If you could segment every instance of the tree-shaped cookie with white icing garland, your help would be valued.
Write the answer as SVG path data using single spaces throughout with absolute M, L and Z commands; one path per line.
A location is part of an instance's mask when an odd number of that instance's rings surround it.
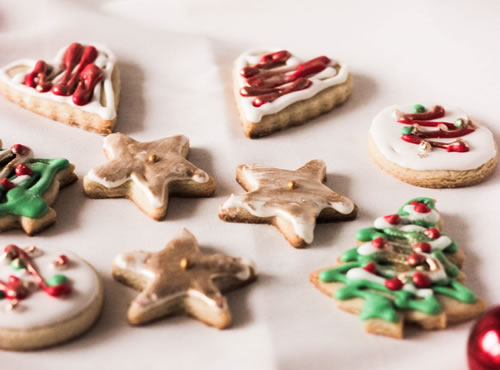
M 219 207 L 219 216 L 222 220 L 232 222 L 273 224 L 280 231 L 293 247 L 302 248 L 313 241 L 316 222 L 329 222 L 351 220 L 355 218 L 357 213 L 357 207 L 350 199 L 335 192 L 324 184 L 326 177 L 326 164 L 320 160 L 313 160 L 298 169 L 293 171 L 267 167 L 254 164 L 245 164 L 237 167 L 236 180 L 248 193 L 240 195 L 233 195 Z
M 360 230 L 357 234 L 358 246 L 343 253 L 339 259 L 340 265 L 319 270 L 311 274 L 310 280 L 323 293 L 336 299 L 339 307 L 347 312 L 358 314 L 365 324 L 365 330 L 370 333 L 402 339 L 405 322 L 416 324 L 425 329 L 443 329 L 451 324 L 471 319 L 481 314 L 486 308 L 485 302 L 462 284 L 465 277 L 460 268 L 463 263 L 464 256 L 455 241 L 440 231 L 441 218 L 435 207 L 434 200 L 427 198 L 415 198 L 408 202 L 395 214 L 377 218 L 373 227 Z

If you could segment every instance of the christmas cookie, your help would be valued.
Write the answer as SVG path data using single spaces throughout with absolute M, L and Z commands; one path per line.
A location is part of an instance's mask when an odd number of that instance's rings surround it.
M 497 148 L 491 132 L 470 119 L 466 113 L 458 108 L 415 104 L 415 105 L 392 106 L 385 109 L 376 116 L 370 129 L 369 150 L 371 156 L 380 168 L 402 181 L 419 186 L 433 188 L 451 188 L 472 185 L 484 180 L 494 171 L 497 163 Z
M 337 300 L 339 308 L 351 313 L 358 314 L 365 323 L 365 330 L 370 333 L 402 339 L 404 322 L 415 323 L 425 329 L 444 329 L 447 325 L 471 319 L 481 314 L 486 308 L 484 301 L 463 285 L 464 275 L 460 270 L 464 257 L 456 242 L 440 230 L 442 222 L 433 200 L 428 198 L 415 198 L 405 204 L 397 213 L 377 218 L 373 227 L 360 230 L 357 235 L 358 246 L 347 251 L 340 258 L 340 265 L 320 270 L 312 273 L 310 279 L 319 290 Z
M 272 224 L 280 231 L 293 247 L 300 248 L 313 242 L 316 220 L 323 222 L 341 221 L 355 219 L 357 212 L 357 208 L 351 200 L 333 191 L 323 183 L 326 179 L 326 164 L 320 160 L 313 160 L 298 169 L 293 171 L 274 168 L 269 168 L 254 164 L 237 166 L 236 179 L 248 193 L 241 195 L 233 195 L 220 206 L 219 216 L 222 220 L 231 222 L 260 223 Z
M 275 51 L 249 51 L 242 54 L 235 62 L 234 77 L 235 95 L 245 135 L 251 138 L 257 138 L 288 127 L 301 124 L 308 120 L 331 110 L 336 106 L 344 103 L 351 94 L 352 86 L 352 78 L 346 66 L 325 56 L 322 56 L 303 62 L 286 50 Z
M 0 93 L 13 102 L 40 115 L 87 130 L 105 134 L 111 133 L 116 120 L 119 97 L 120 83 L 119 71 L 114 54 L 106 47 L 96 44 L 81 44 L 75 42 L 60 50 L 51 64 L 41 60 L 22 59 L 15 61 L 0 69 Z
M 28 235 L 32 235 L 53 224 L 56 219 L 56 212 L 50 206 L 55 202 L 59 189 L 76 181 L 77 177 L 74 173 L 74 166 L 65 158 L 45 159 L 34 158 L 31 149 L 20 144 L 13 145 L 10 149 L 2 149 L 0 140 L 0 231 L 16 228 L 22 228 Z
M 0 348 L 10 350 L 33 350 L 62 343 L 81 334 L 91 327 L 99 315 L 103 300 L 103 286 L 97 273 L 88 263 L 71 253 L 64 253 L 32 247 L 24 249 L 14 245 L 9 245 L 4 248 L 0 265 Z
M 159 220 L 165 217 L 167 211 L 168 199 L 169 194 L 184 197 L 203 197 L 210 196 L 215 192 L 216 181 L 205 172 L 186 160 L 189 150 L 189 139 L 182 135 L 165 138 L 150 142 L 139 142 L 121 133 L 116 133 L 108 136 L 104 139 L 104 150 L 109 162 L 90 171 L 84 178 L 84 191 L 89 197 L 94 198 L 126 197 L 133 201 L 140 209 L 154 219 Z
M 183 313 L 190 315 L 208 325 L 223 329 L 231 324 L 231 314 L 225 298 L 220 292 L 236 288 L 247 284 L 255 280 L 255 268 L 252 263 L 246 263 L 242 259 L 230 257 L 222 254 L 205 254 L 201 252 L 196 239 L 188 230 L 182 228 L 178 235 L 168 243 L 164 249 L 158 252 L 151 252 L 141 251 L 122 254 L 115 259 L 113 265 L 113 277 L 117 280 L 142 292 L 132 302 L 128 311 L 128 322 L 133 325 L 140 325 L 172 314 Z

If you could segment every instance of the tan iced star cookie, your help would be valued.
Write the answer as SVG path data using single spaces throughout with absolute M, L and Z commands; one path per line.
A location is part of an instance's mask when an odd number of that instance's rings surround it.
M 231 324 L 231 314 L 225 297 L 220 293 L 246 284 L 255 280 L 255 269 L 252 263 L 248 264 L 239 259 L 219 254 L 205 254 L 201 252 L 196 239 L 187 229 L 183 228 L 175 238 L 162 250 L 158 252 L 149 252 L 141 251 L 122 254 L 115 259 L 113 265 L 113 277 L 117 280 L 142 292 L 131 303 L 128 312 L 128 320 L 130 324 L 139 325 L 175 313 L 186 313 L 209 325 L 222 329 Z
M 260 223 L 272 224 L 283 234 L 293 247 L 300 248 L 313 241 L 316 221 L 327 222 L 355 219 L 357 212 L 357 206 L 348 198 L 338 194 L 322 183 L 326 180 L 326 164 L 320 160 L 312 160 L 297 170 L 293 171 L 266 167 L 254 164 L 237 166 L 236 179 L 248 193 L 241 195 L 233 195 L 220 206 L 219 216 L 222 220 L 231 222 Z
M 162 219 L 166 214 L 169 194 L 185 197 L 201 197 L 210 196 L 215 192 L 216 182 L 208 174 L 194 165 L 186 159 L 189 151 L 189 139 L 182 135 L 165 138 L 150 142 L 139 142 L 121 133 L 116 133 L 108 136 L 104 139 L 104 150 L 109 162 L 90 171 L 84 179 L 84 190 L 87 195 L 92 198 L 126 197 L 133 201 L 138 207 L 151 217 L 157 220 Z

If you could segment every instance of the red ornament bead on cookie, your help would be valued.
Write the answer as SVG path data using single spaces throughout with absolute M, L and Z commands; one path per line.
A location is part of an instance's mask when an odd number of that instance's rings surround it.
M 0 180 L 0 186 L 6 191 L 8 191 L 15 187 L 15 184 L 10 181 L 6 178 L 4 178 Z
M 371 246 L 377 249 L 383 249 L 386 243 L 385 239 L 381 237 L 377 237 L 377 238 L 371 241 Z
M 421 202 L 417 201 L 412 201 L 410 204 L 414 206 L 414 208 L 415 212 L 420 213 L 429 213 L 431 210 L 427 205 Z
M 433 240 L 439 238 L 441 235 L 440 231 L 436 228 L 430 228 L 426 230 L 425 229 L 424 233 L 426 236 Z
M 418 252 L 425 253 L 429 253 L 432 251 L 432 247 L 430 243 L 426 242 L 420 242 L 414 246 L 414 250 Z
M 32 176 L 33 171 L 32 170 L 30 167 L 23 163 L 21 163 L 16 167 L 15 172 L 17 176 L 21 176 L 25 175 L 28 176 Z
M 412 279 L 413 283 L 419 288 L 428 288 L 432 285 L 432 281 L 428 275 L 424 273 L 418 272 L 417 272 L 413 275 Z
M 369 263 L 363 267 L 364 270 L 369 272 L 373 274 L 377 274 L 378 272 L 378 271 L 374 262 L 371 262 Z
M 403 283 L 399 278 L 392 278 L 394 279 L 389 279 L 385 281 L 385 287 L 390 290 L 400 290 L 402 289 L 404 284 Z
M 20 144 L 14 144 L 10 149 L 14 154 L 21 155 L 25 155 L 29 153 L 30 152 L 30 148 Z
M 467 350 L 467 356 L 469 368 L 471 370 L 495 370 L 500 369 L 500 306 L 496 306 L 488 311 L 483 317 L 478 320 L 471 331 L 468 341 Z
M 384 216 L 384 218 L 389 224 L 394 225 L 398 225 L 401 221 L 401 219 L 399 215 L 395 214 L 391 215 Z
M 410 255 L 407 260 L 408 265 L 412 267 L 420 265 L 424 263 L 425 261 L 425 256 L 421 255 L 423 254 L 414 253 Z

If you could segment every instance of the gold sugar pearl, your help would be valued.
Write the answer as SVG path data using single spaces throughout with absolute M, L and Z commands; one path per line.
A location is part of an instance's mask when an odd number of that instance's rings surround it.
M 154 163 L 158 161 L 159 161 L 159 157 L 155 154 L 151 154 L 150 156 L 149 154 L 148 160 L 149 162 Z
M 180 262 L 180 266 L 183 270 L 187 270 L 189 267 L 189 262 L 188 258 L 182 258 Z
M 291 190 L 295 189 L 297 186 L 296 182 L 292 180 L 291 179 L 288 183 L 288 189 Z

